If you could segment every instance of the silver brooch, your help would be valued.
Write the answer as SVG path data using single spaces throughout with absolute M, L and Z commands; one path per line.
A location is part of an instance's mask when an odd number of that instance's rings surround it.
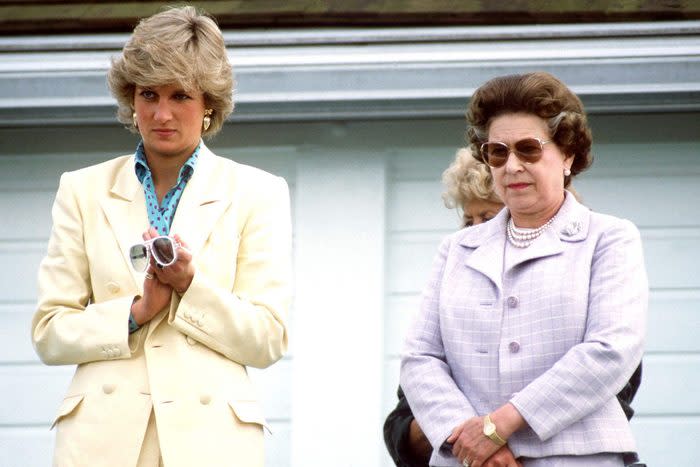
M 570 222 L 561 230 L 561 233 L 565 235 L 570 237 L 575 235 L 580 232 L 582 227 L 581 222 L 577 220 L 574 220 Z

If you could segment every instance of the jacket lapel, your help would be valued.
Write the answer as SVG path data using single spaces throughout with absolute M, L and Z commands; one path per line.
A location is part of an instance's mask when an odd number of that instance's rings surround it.
M 124 258 L 125 264 L 131 273 L 136 285 L 141 283 L 143 278 L 141 274 L 134 271 L 130 263 L 129 252 L 130 246 L 142 240 L 141 233 L 147 229 L 149 225 L 145 203 L 145 196 L 141 185 L 138 181 L 134 171 L 134 156 L 125 158 L 123 164 L 117 168 L 114 178 L 114 182 L 107 197 L 102 199 L 100 203 Z
M 199 160 L 192 177 L 186 185 L 176 211 L 171 228 L 171 234 L 179 234 L 188 245 L 192 253 L 196 256 L 201 249 L 214 228 L 217 221 L 232 202 L 230 193 L 234 191 L 235 180 L 231 178 L 223 179 L 226 175 L 225 169 L 218 164 L 216 156 L 202 143 Z
M 504 273 L 525 262 L 539 258 L 560 254 L 565 250 L 564 242 L 575 242 L 585 240 L 588 232 L 590 217 L 590 212 L 586 207 L 578 203 L 573 195 L 567 191 L 565 201 L 551 226 L 527 248 L 509 248 L 507 257 L 505 253 L 507 223 L 510 216 L 508 209 L 504 209 L 491 221 L 476 227 L 466 229 L 460 240 L 460 244 L 468 248 L 474 248 L 473 252 L 468 256 L 465 265 L 485 275 L 501 290 Z
M 502 289 L 502 273 L 505 239 L 505 228 L 508 217 L 506 210 L 504 208 L 492 221 L 465 230 L 464 235 L 460 241 L 460 244 L 466 247 L 475 249 L 467 258 L 465 262 L 466 266 L 471 268 L 486 276 L 495 284 L 499 291 Z

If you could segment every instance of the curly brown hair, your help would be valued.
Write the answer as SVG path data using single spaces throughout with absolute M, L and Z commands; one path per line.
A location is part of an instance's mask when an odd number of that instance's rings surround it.
M 502 76 L 491 79 L 476 90 L 469 103 L 467 114 L 468 128 L 467 137 L 476 158 L 483 161 L 480 151 L 481 144 L 487 140 L 489 127 L 494 118 L 504 114 L 515 113 L 526 113 L 535 115 L 541 118 L 547 123 L 552 141 L 558 146 L 563 153 L 574 158 L 571 168 L 571 175 L 565 178 L 564 186 L 568 187 L 573 177 L 589 167 L 593 159 L 591 152 L 592 136 L 582 102 L 565 84 L 551 74 L 544 72 Z
M 155 86 L 173 84 L 181 85 L 188 91 L 199 91 L 203 93 L 206 107 L 213 110 L 210 127 L 203 132 L 203 136 L 212 136 L 220 130 L 226 118 L 233 111 L 233 73 L 228 58 L 222 33 L 214 20 L 190 6 L 176 8 L 170 8 L 143 20 L 137 25 L 131 37 L 124 47 L 121 55 L 112 61 L 112 65 L 108 73 L 108 84 L 119 105 L 117 116 L 131 131 L 136 132 L 132 122 L 134 91 L 136 86 Z

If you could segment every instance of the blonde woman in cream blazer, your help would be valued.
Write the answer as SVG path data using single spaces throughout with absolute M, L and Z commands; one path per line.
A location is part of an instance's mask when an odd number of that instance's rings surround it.
M 146 272 L 136 272 L 130 264 L 130 246 L 155 236 L 147 208 L 147 197 L 154 196 L 136 175 L 136 155 L 128 155 L 62 175 L 53 210 L 53 226 L 46 256 L 39 269 L 39 302 L 32 324 L 32 341 L 41 360 L 50 365 L 77 365 L 76 372 L 55 418 L 56 436 L 54 466 L 163 466 L 263 466 L 263 413 L 257 394 L 248 377 L 246 366 L 264 368 L 279 360 L 287 349 L 285 315 L 290 302 L 291 228 L 289 196 L 286 182 L 281 178 L 213 154 L 200 139 L 218 130 L 231 109 L 231 75 L 221 34 L 213 21 L 188 7 L 162 12 L 141 23 L 110 72 L 110 85 L 120 103 L 120 118 L 141 134 L 143 149 L 159 202 L 179 190 L 181 194 L 169 232 L 181 242 L 176 263 L 159 269 L 152 261 Z M 167 73 L 186 78 L 170 69 L 179 63 L 193 65 L 197 85 L 172 82 Z M 134 67 L 140 67 L 139 81 L 149 74 L 163 83 L 130 82 Z M 186 184 L 181 185 L 186 163 L 197 161 Z M 139 62 L 148 53 L 158 53 L 158 61 Z M 215 58 L 220 66 L 197 64 Z

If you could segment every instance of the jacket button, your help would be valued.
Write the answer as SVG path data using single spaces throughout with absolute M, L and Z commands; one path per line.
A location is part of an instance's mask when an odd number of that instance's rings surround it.
M 520 344 L 518 342 L 514 341 L 509 344 L 509 349 L 511 353 L 515 353 L 519 352 L 520 348 Z
M 102 389 L 105 394 L 109 394 L 113 393 L 115 389 L 115 385 L 113 384 L 104 384 L 102 387 Z
M 195 345 L 197 341 L 190 336 L 186 336 L 186 340 L 189 345 Z
M 517 307 L 519 302 L 518 298 L 514 296 L 510 296 L 507 300 L 507 304 L 509 308 L 515 308 Z
M 110 293 L 115 294 L 119 292 L 120 291 L 120 287 L 118 283 L 111 281 L 107 284 L 107 288 Z
M 211 401 L 211 396 L 205 394 L 200 396 L 200 403 L 203 405 L 208 405 Z

